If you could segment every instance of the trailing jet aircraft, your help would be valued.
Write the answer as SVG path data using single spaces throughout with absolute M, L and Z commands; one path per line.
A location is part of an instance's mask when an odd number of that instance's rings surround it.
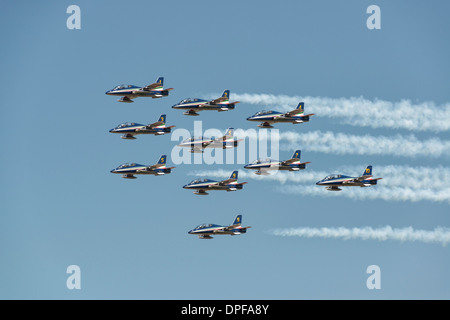
M 251 163 L 244 166 L 244 168 L 249 169 L 258 170 L 253 173 L 260 175 L 267 175 L 271 174 L 267 171 L 274 170 L 279 170 L 298 171 L 306 168 L 306 164 L 311 162 L 307 162 L 301 163 L 300 160 L 301 154 L 301 150 L 296 150 L 293 155 L 291 159 L 281 161 L 269 159 L 261 160 L 256 160 Z
M 166 118 L 166 114 L 162 114 L 157 122 L 150 124 L 146 125 L 137 123 L 123 123 L 112 129 L 108 132 L 114 133 L 118 133 L 123 134 L 122 139 L 136 139 L 134 135 L 144 134 L 163 135 L 171 132 L 171 128 L 176 127 L 174 126 L 165 127 Z
M 225 190 L 228 192 L 232 191 L 241 190 L 246 182 L 238 183 L 238 171 L 233 171 L 229 179 L 221 181 L 216 181 L 208 179 L 197 179 L 192 181 L 188 184 L 183 186 L 184 189 L 190 189 L 195 190 L 193 194 L 200 195 L 209 195 L 206 191 L 213 190 Z
M 236 147 L 238 146 L 238 142 L 243 140 L 234 140 L 234 128 L 228 128 L 224 136 L 220 138 L 216 138 L 192 137 L 185 140 L 177 146 L 181 147 L 186 147 L 190 148 L 190 152 L 195 153 L 202 153 L 205 148 L 219 148 L 226 149 Z
M 234 109 L 236 104 L 240 102 L 237 101 L 233 102 L 229 102 L 230 90 L 225 90 L 221 97 L 209 101 L 197 98 L 188 98 L 181 101 L 177 104 L 172 106 L 172 108 L 176 109 L 189 110 L 183 113 L 184 115 L 193 116 L 198 116 L 199 114 L 197 112 L 205 110 L 215 110 L 219 112 L 226 111 Z
M 310 114 L 304 115 L 304 102 L 300 102 L 297 107 L 297 108 L 291 111 L 286 113 L 282 113 L 275 111 L 262 111 L 258 112 L 252 116 L 247 118 L 248 121 L 256 121 L 261 122 L 257 127 L 266 128 L 273 128 L 272 124 L 280 122 L 297 124 L 299 123 L 308 122 L 310 117 L 315 114 Z
M 242 220 L 242 215 L 237 215 L 232 224 L 228 226 L 224 226 L 213 224 L 202 224 L 189 231 L 188 230 L 188 234 L 198 235 L 199 239 L 213 239 L 212 235 L 238 235 L 246 233 L 248 228 L 252 228 L 250 226 L 244 227 L 241 226 Z
M 340 187 L 356 186 L 363 187 L 368 187 L 377 184 L 377 180 L 383 179 L 381 178 L 372 178 L 372 166 L 370 165 L 366 167 L 366 168 L 363 174 L 359 177 L 351 177 L 339 174 L 335 175 L 330 175 L 321 180 L 315 184 L 318 185 L 326 186 L 326 189 L 330 191 L 341 191 Z
M 138 97 L 144 97 L 159 98 L 164 97 L 169 95 L 169 91 L 174 89 L 172 88 L 164 89 L 163 86 L 164 81 L 164 77 L 159 77 L 156 82 L 151 84 L 144 87 L 140 87 L 132 85 L 119 85 L 110 90 L 106 92 L 107 95 L 122 96 L 118 101 L 120 102 L 131 103 L 135 101 L 131 100 Z
M 157 164 L 148 166 L 134 163 L 129 164 L 127 163 L 121 165 L 115 169 L 111 170 L 111 173 L 122 174 L 122 178 L 131 179 L 136 179 L 135 175 L 143 174 L 162 175 L 171 173 L 171 169 L 176 167 L 166 167 L 166 161 L 167 157 L 166 155 L 162 155 L 159 160 Z

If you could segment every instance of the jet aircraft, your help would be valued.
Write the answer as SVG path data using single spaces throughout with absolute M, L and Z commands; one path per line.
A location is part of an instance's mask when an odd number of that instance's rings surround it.
M 189 234 L 197 235 L 200 239 L 213 239 L 212 235 L 239 235 L 247 232 L 247 230 L 251 226 L 243 227 L 241 226 L 242 220 L 242 215 L 237 215 L 232 224 L 228 226 L 224 226 L 213 224 L 202 224 L 187 232 Z
M 156 82 L 151 84 L 144 87 L 140 87 L 133 85 L 127 85 L 125 84 L 119 85 L 110 90 L 106 92 L 107 95 L 122 96 L 118 101 L 120 102 L 131 103 L 135 101 L 131 100 L 138 97 L 144 97 L 159 98 L 164 97 L 169 95 L 169 91 L 174 89 L 172 88 L 164 89 L 163 86 L 164 81 L 164 77 L 159 77 Z
M 230 90 L 225 90 L 221 97 L 209 101 L 204 99 L 194 98 L 188 98 L 181 101 L 177 104 L 172 106 L 172 108 L 177 109 L 188 110 L 182 114 L 192 116 L 196 116 L 200 115 L 197 112 L 205 110 L 215 110 L 221 112 L 231 110 L 235 108 L 235 106 L 239 101 L 229 102 Z
M 232 191 L 241 190 L 246 182 L 238 183 L 238 171 L 233 171 L 230 178 L 222 181 L 218 181 L 207 179 L 197 179 L 192 181 L 188 184 L 183 186 L 184 189 L 188 189 L 195 190 L 193 194 L 200 195 L 208 195 L 207 191 L 214 190 L 225 190 L 228 192 Z
M 297 107 L 297 108 L 293 110 L 286 113 L 283 113 L 275 111 L 261 111 L 247 118 L 248 121 L 254 121 L 261 122 L 257 127 L 266 128 L 273 128 L 272 124 L 280 122 L 285 123 L 291 123 L 296 124 L 306 122 L 308 122 L 310 117 L 315 114 L 310 114 L 304 115 L 304 102 L 300 102 Z
M 338 174 L 334 175 L 330 175 L 319 181 L 315 184 L 318 185 L 325 186 L 327 190 L 332 191 L 341 191 L 340 187 L 356 186 L 363 187 L 368 187 L 374 185 L 376 185 L 378 180 L 383 178 L 372 178 L 372 166 L 370 165 L 366 167 L 366 168 L 363 174 L 359 177 L 351 177 L 343 175 Z
M 258 175 L 267 175 L 271 174 L 267 171 L 275 170 L 279 170 L 298 171 L 306 168 L 306 164 L 311 162 L 307 162 L 301 163 L 300 160 L 301 154 L 301 150 L 296 150 L 293 155 L 291 159 L 281 161 L 269 159 L 262 160 L 258 159 L 249 164 L 245 165 L 243 168 L 256 170 L 254 173 Z
M 131 139 L 129 140 L 136 139 L 134 135 L 144 134 L 163 135 L 171 132 L 171 128 L 176 126 L 172 126 L 166 127 L 165 123 L 166 121 L 166 115 L 162 114 L 157 122 L 150 124 L 146 125 L 137 123 L 123 123 L 112 129 L 108 132 L 114 133 L 118 133 L 123 134 L 122 139 Z
M 220 138 L 216 138 L 192 137 L 185 140 L 177 146 L 181 147 L 186 147 L 190 148 L 190 152 L 195 153 L 202 153 L 205 148 L 219 148 L 226 149 L 230 148 L 237 147 L 240 140 L 234 139 L 234 128 L 228 128 L 224 136 Z
M 110 171 L 111 173 L 122 174 L 122 178 L 131 179 L 136 179 L 135 175 L 143 174 L 162 175 L 171 173 L 171 169 L 176 167 L 166 167 L 166 163 L 167 157 L 166 155 L 162 155 L 157 163 L 158 164 L 148 166 L 134 163 L 128 164 L 128 163 L 120 165 L 119 167 Z

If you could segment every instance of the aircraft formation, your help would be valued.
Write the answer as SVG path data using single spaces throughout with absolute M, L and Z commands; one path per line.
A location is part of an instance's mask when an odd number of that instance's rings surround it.
M 199 116 L 199 111 L 214 111 L 221 112 L 233 110 L 239 101 L 230 102 L 230 90 L 224 90 L 221 96 L 212 100 L 196 98 L 187 98 L 172 106 L 173 109 L 186 110 L 182 115 L 193 116 Z M 164 89 L 164 77 L 158 77 L 155 83 L 142 87 L 131 85 L 118 85 L 104 94 L 121 97 L 117 101 L 131 104 L 135 98 L 140 97 L 162 98 L 167 97 L 173 88 Z M 280 123 L 287 123 L 296 124 L 309 122 L 314 113 L 304 114 L 304 102 L 300 102 L 295 109 L 285 113 L 274 111 L 260 111 L 247 118 L 248 121 L 259 122 L 258 127 L 263 128 L 273 128 L 273 124 Z M 254 170 L 255 175 L 270 175 L 270 171 L 278 170 L 291 171 L 303 171 L 310 162 L 301 162 L 301 150 L 295 150 L 291 158 L 286 160 L 258 159 L 244 166 L 245 169 Z M 109 130 L 110 133 L 122 134 L 121 138 L 127 140 L 135 140 L 137 135 L 163 135 L 169 133 L 174 126 L 166 126 L 166 114 L 161 114 L 158 121 L 150 124 L 128 123 L 123 123 Z M 198 178 L 184 185 L 184 189 L 193 190 L 194 195 L 208 195 L 210 191 L 224 191 L 228 192 L 242 190 L 246 182 L 238 182 L 238 172 L 236 169 L 228 179 L 218 181 L 207 178 Z M 237 147 L 240 141 L 234 137 L 234 129 L 230 126 L 221 138 L 208 137 L 191 137 L 181 142 L 178 146 L 188 148 L 191 153 L 203 153 L 205 148 L 218 148 L 225 149 Z M 372 165 L 368 165 L 360 177 L 352 177 L 339 174 L 330 175 L 317 182 L 316 185 L 323 186 L 330 191 L 342 191 L 341 187 L 355 186 L 368 187 L 375 185 L 380 178 L 372 178 Z M 166 167 L 167 155 L 163 154 L 157 163 L 152 165 L 143 165 L 135 163 L 125 163 L 110 171 L 115 174 L 121 174 L 124 179 L 137 179 L 136 175 L 152 175 L 156 176 L 170 174 L 175 167 Z M 212 235 L 238 235 L 246 233 L 247 229 L 252 227 L 242 227 L 242 215 L 237 215 L 232 224 L 228 226 L 213 224 L 202 224 L 190 230 L 187 234 L 196 235 L 201 239 L 213 239 Z

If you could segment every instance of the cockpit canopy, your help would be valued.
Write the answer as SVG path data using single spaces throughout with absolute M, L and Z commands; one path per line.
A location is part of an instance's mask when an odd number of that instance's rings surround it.
M 130 163 L 124 163 L 126 164 L 122 164 L 116 169 L 121 169 L 130 167 L 141 166 L 138 164 L 134 163 L 128 164 Z
M 182 142 L 191 142 L 196 141 L 203 140 L 203 137 L 191 137 L 186 139 Z
M 179 104 L 182 104 L 196 102 L 202 102 L 206 101 L 206 100 L 195 98 L 186 98 L 179 102 Z
M 278 114 L 279 112 L 268 110 L 262 110 L 264 111 L 260 111 L 254 114 L 253 117 L 258 116 L 270 114 Z
M 206 228 L 218 226 L 219 225 L 213 224 L 209 224 L 206 223 L 199 225 L 193 229 L 196 230 Z
M 140 126 L 141 124 L 130 122 L 128 123 L 123 123 L 117 126 L 115 129 L 117 129 L 129 127 L 136 126 Z
M 330 175 L 324 178 L 323 180 L 325 181 L 329 180 L 336 179 L 343 177 L 342 175 L 338 174 L 333 174 L 335 175 Z
M 196 184 L 209 181 L 208 179 L 196 179 L 192 181 L 188 184 Z
M 267 159 L 260 159 L 254 160 L 251 164 L 253 165 L 257 164 L 270 163 L 275 162 L 277 161 L 270 158 L 265 158 Z
M 113 88 L 112 90 L 118 90 L 122 89 L 133 88 L 137 86 L 132 85 L 122 84 L 120 85 L 119 85 Z

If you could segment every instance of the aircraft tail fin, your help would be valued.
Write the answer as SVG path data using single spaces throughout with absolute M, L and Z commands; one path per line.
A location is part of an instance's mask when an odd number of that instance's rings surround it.
M 234 128 L 228 128 L 224 136 L 224 138 L 229 138 L 234 136 Z
M 158 85 L 163 86 L 164 84 L 164 77 L 159 77 L 156 82 Z
M 162 155 L 159 160 L 157 164 L 160 165 L 165 165 L 166 163 L 167 156 L 166 155 Z
M 300 161 L 301 154 L 301 150 L 296 150 L 293 155 L 292 158 L 293 159 L 299 159 Z
M 233 171 L 230 177 L 230 179 L 237 180 L 238 180 L 238 171 Z
M 370 165 L 368 166 L 367 166 L 363 174 L 361 175 L 364 176 L 372 176 L 372 166 Z
M 221 97 L 226 99 L 227 100 L 229 99 L 230 91 L 231 90 L 224 90 L 224 91 Z
M 242 215 L 237 215 L 232 224 L 233 226 L 240 225 L 241 225 L 242 221 Z
M 162 114 L 161 116 L 160 114 L 160 118 L 159 116 L 158 122 L 161 122 L 163 126 L 166 122 L 166 114 Z
M 300 102 L 297 107 L 296 109 L 300 111 L 302 113 L 304 113 L 304 102 Z

